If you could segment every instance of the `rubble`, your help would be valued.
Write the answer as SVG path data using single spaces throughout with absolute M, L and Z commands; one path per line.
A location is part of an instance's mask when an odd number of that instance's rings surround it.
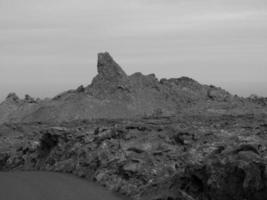
M 0 156 L 0 161 L 2 170 L 18 169 L 23 170 L 42 170 L 69 173 L 97 182 L 109 189 L 137 200 L 154 199 L 209 200 L 241 200 L 246 199 L 265 200 L 267 192 L 267 136 L 266 117 L 258 116 L 202 116 L 187 116 L 180 117 L 170 117 L 124 120 L 75 122 L 71 122 L 54 125 L 48 125 L 33 134 L 24 133 L 26 142 L 21 145 L 12 145 L 7 153 Z

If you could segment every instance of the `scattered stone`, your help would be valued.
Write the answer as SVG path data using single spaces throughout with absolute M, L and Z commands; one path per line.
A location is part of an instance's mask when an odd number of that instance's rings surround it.
M 21 124 L 19 129 L 8 126 L 10 134 L 19 132 L 21 136 L 15 141 L 4 139 L 11 145 L 5 150 L 6 154 L 0 154 L 0 165 L 2 170 L 44 170 L 71 173 L 84 178 L 96 181 L 109 189 L 128 196 L 135 200 L 162 199 L 201 200 L 241 200 L 246 199 L 265 200 L 267 189 L 267 141 L 266 134 L 258 134 L 258 130 L 265 131 L 261 118 L 257 119 L 249 115 L 240 117 L 226 116 L 185 116 L 181 118 L 177 117 L 167 118 L 153 118 L 130 120 L 117 120 L 107 121 L 66 122 L 62 124 L 47 124 L 36 129 L 37 124 Z M 244 125 L 253 123 L 253 128 Z M 0 141 L 2 141 L 1 130 L 0 125 Z

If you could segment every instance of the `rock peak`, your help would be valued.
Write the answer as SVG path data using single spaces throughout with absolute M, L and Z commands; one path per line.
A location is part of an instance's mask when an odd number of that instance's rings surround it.
M 125 72 L 122 69 L 114 60 L 108 52 L 103 52 L 105 53 L 98 53 L 98 60 L 97 65 L 98 75 L 107 80 L 115 80 L 128 78 Z
M 105 53 L 98 53 L 97 69 L 98 73 L 96 77 L 95 76 L 91 84 L 86 89 L 86 91 L 95 96 L 99 98 L 105 98 L 111 94 L 112 94 L 117 91 L 121 91 L 117 89 L 120 88 L 127 88 L 128 82 L 129 82 L 129 78 L 125 72 L 122 69 L 114 60 L 108 52 L 103 52 Z
M 24 100 L 24 102 L 31 103 L 36 103 L 36 100 L 32 97 L 30 95 L 26 94 Z
M 9 93 L 7 97 L 6 98 L 7 101 L 17 102 L 21 101 L 20 100 L 16 93 Z

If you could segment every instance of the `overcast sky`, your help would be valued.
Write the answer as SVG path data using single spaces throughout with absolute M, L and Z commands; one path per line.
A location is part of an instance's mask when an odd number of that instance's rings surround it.
M 267 0 L 44 0 L 0 0 L 0 101 L 12 90 L 22 97 L 26 93 L 36 97 L 51 97 L 65 90 L 75 88 L 82 84 L 88 85 L 96 74 L 96 53 L 103 51 L 109 51 L 114 58 L 125 70 L 129 74 L 139 71 L 145 74 L 154 73 L 160 78 L 171 77 L 189 76 L 202 83 L 219 85 L 235 94 L 247 96 L 252 93 L 267 96 Z

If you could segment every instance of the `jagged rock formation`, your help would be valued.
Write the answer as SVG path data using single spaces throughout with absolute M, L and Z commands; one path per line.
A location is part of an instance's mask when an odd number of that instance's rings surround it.
M 154 74 L 146 75 L 139 73 L 128 76 L 107 52 L 98 54 L 97 70 L 98 74 L 87 87 L 81 86 L 75 90 L 71 90 L 58 95 L 50 100 L 35 100 L 27 94 L 24 100 L 19 99 L 16 94 L 10 94 L 3 103 L 0 104 L 0 123 L 9 122 L 31 122 L 38 121 L 42 122 L 53 121 L 66 121 L 80 119 L 107 118 L 129 118 L 154 115 L 162 115 L 166 116 L 173 115 L 188 108 L 198 111 L 204 111 L 211 110 L 216 113 L 219 108 L 220 112 L 232 111 L 234 107 L 242 106 L 244 102 L 239 98 L 234 96 L 222 89 L 213 86 L 203 85 L 192 79 L 186 77 L 158 80 Z
M 267 97 L 260 97 L 256 95 L 250 95 L 252 96 L 248 97 L 248 100 L 259 105 L 263 106 L 267 106 Z
M 99 53 L 98 56 L 98 60 L 97 67 L 98 75 L 94 78 L 90 87 L 95 89 L 98 90 L 102 90 L 102 92 L 107 91 L 112 92 L 111 89 L 117 90 L 116 89 L 121 86 L 122 88 L 128 81 L 128 77 L 124 71 L 122 69 L 113 59 L 109 54 L 110 53 L 104 52 L 106 53 Z
M 267 125 L 266 98 L 251 97 L 247 99 L 232 95 L 223 89 L 213 86 L 203 85 L 192 79 L 186 77 L 158 80 L 154 74 L 146 75 L 139 73 L 127 75 L 108 53 L 99 53 L 97 66 L 98 74 L 89 86 L 80 86 L 76 89 L 67 91 L 58 95 L 51 99 L 42 100 L 34 99 L 27 94 L 23 100 L 13 93 L 9 94 L 4 102 L 0 104 L 0 170 L 44 170 L 71 173 L 84 178 L 96 181 L 109 189 L 128 196 L 136 200 L 244 200 L 265 200 L 267 195 Z
M 266 200 L 267 190 L 267 117 L 249 115 L 239 116 L 225 116 L 209 117 L 201 115 L 197 116 L 183 116 L 179 118 L 173 117 L 151 118 L 131 120 L 113 120 L 79 121 L 57 124 L 13 124 L 0 126 L 0 170 L 42 170 L 69 173 L 97 182 L 109 189 L 128 196 L 136 200 L 168 200 L 172 199 L 187 200 Z

